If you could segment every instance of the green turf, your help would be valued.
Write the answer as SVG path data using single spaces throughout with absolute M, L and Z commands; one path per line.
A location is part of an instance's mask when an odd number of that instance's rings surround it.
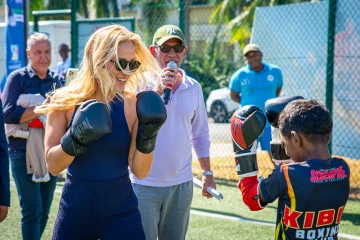
M 267 240 L 274 239 L 274 228 L 270 226 L 261 226 L 243 222 L 230 221 L 228 220 L 205 217 L 191 214 L 190 220 L 190 224 L 187 235 L 186 240 L 196 240 L 207 239 L 211 240 L 215 239 L 220 240 L 237 240 L 256 239 Z
M 11 188 L 11 206 L 9 210 L 7 218 L 0 224 L 0 240 L 18 240 L 22 239 L 21 234 L 21 226 L 20 228 L 21 215 L 18 197 L 16 188 L 12 183 Z M 52 232 L 58 210 L 60 195 L 59 193 L 55 193 L 53 203 L 51 209 L 49 218 L 48 223 L 43 235 L 42 240 L 51 240 Z M 60 191 L 60 186 L 58 188 Z
M 242 202 L 241 193 L 234 182 L 217 181 L 217 189 L 223 194 L 224 198 L 221 202 L 215 199 L 207 199 L 202 196 L 200 189 L 194 189 L 194 196 L 192 204 L 192 209 L 231 216 L 239 217 L 251 220 L 255 220 L 275 223 L 276 219 L 276 215 L 277 201 L 269 205 L 263 210 L 255 212 L 250 211 L 246 205 Z M 342 216 L 340 227 L 340 233 L 343 233 L 360 236 L 360 200 L 350 199 L 347 203 L 345 210 Z M 263 236 L 268 236 L 262 234 L 263 229 L 272 228 L 272 235 L 275 231 L 274 227 L 263 226 L 247 223 L 247 225 L 251 225 L 260 231 L 254 234 L 252 239 L 258 238 L 263 240 Z M 226 222 L 232 228 L 239 228 L 239 222 L 236 222 L 228 220 L 221 220 Z M 241 226 L 239 232 L 244 231 Z M 190 229 L 194 226 L 190 223 Z M 207 218 L 198 216 L 197 218 Z M 245 222 L 240 222 L 240 224 L 245 224 Z
M 273 226 L 267 226 L 246 222 L 215 218 L 191 214 L 189 229 L 186 239 L 192 240 L 205 239 L 222 239 L 226 240 L 237 239 L 273 239 L 275 230 Z M 276 214 L 276 203 L 270 204 L 266 209 L 256 212 L 251 212 L 243 203 L 241 199 L 241 194 L 234 182 L 217 182 L 218 189 L 224 196 L 224 200 L 220 201 L 213 199 L 207 199 L 202 196 L 200 189 L 194 189 L 194 196 L 192 205 L 192 209 L 212 213 L 221 214 L 229 216 L 241 217 L 247 219 L 274 223 Z M 11 185 L 11 206 L 8 217 L 4 222 L 0 223 L 0 239 L 13 240 L 17 240 L 21 239 L 20 221 L 21 215 L 16 189 L 14 185 Z M 360 200 L 349 200 L 342 218 L 340 228 L 340 232 L 360 236 Z M 54 199 L 48 224 L 43 236 L 42 240 L 50 240 L 59 204 L 60 194 L 55 192 Z M 59 183 L 58 189 L 62 188 Z
M 269 205 L 268 207 L 261 211 L 251 212 L 246 205 L 242 202 L 241 193 L 239 189 L 237 188 L 236 183 L 232 183 L 232 182 L 224 184 L 217 182 L 218 186 L 217 187 L 219 191 L 223 194 L 224 198 L 222 201 L 213 198 L 209 199 L 202 197 L 200 189 L 194 189 L 194 196 L 192 204 L 192 209 L 221 214 L 238 217 L 245 218 L 252 220 L 260 220 L 275 223 L 277 202 Z

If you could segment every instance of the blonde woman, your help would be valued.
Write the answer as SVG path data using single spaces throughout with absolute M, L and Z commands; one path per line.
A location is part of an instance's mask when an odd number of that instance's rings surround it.
M 161 99 L 155 92 L 149 91 L 136 95 L 135 91 L 144 84 L 140 79 L 145 79 L 144 73 L 151 73 L 156 79 L 160 79 L 161 70 L 141 40 L 140 36 L 131 32 L 124 27 L 117 25 L 111 25 L 98 30 L 91 36 L 86 45 L 83 60 L 77 75 L 68 85 L 54 92 L 51 98 L 51 102 L 35 109 L 40 113 L 48 113 L 47 129 L 45 136 L 45 150 L 47 166 L 50 173 L 56 175 L 67 168 L 67 178 L 64 186 L 58 214 L 52 239 L 145 239 L 139 212 L 137 207 L 138 203 L 130 182 L 128 174 L 128 166 L 140 179 L 147 176 L 153 161 L 153 150 L 155 146 L 157 133 L 166 119 L 166 109 Z

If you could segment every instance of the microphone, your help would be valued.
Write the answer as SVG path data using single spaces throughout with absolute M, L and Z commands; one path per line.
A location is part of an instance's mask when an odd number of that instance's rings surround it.
M 170 96 L 172 91 L 172 87 L 171 85 L 167 85 L 164 91 L 164 95 L 163 97 L 165 106 L 166 105 L 167 105 L 170 98 Z M 170 61 L 171 62 L 168 62 L 167 66 L 168 68 L 172 68 L 175 70 L 172 72 L 176 72 L 177 70 L 177 65 L 174 61 Z

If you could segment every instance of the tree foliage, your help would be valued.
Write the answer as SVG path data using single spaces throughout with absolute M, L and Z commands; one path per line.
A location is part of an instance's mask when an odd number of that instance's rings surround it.
M 77 7 L 77 13 L 84 17 L 85 18 L 89 18 L 90 8 L 90 0 L 76 0 L 76 5 L 77 3 L 76 9 Z M 71 7 L 71 0 L 49 0 L 48 3 L 47 8 L 48 10 L 55 9 L 70 9 Z M 63 17 L 60 19 L 69 19 L 69 17 Z
M 33 0 L 31 1 L 30 2 L 30 15 L 29 17 L 30 21 L 33 21 L 33 15 L 31 13 L 33 12 L 31 11 L 44 10 L 45 7 L 42 0 Z
M 143 40 L 148 43 L 152 42 L 152 37 L 156 30 L 162 25 L 166 24 L 166 20 L 168 15 L 169 10 L 172 6 L 173 1 L 169 0 L 132 0 L 130 5 L 131 9 L 136 7 L 141 10 L 141 19 L 137 19 L 137 24 L 136 28 L 141 32 Z
M 49 10 L 60 9 L 69 9 L 70 7 L 70 0 L 60 0 L 62 1 L 56 0 L 49 0 L 47 5 L 47 9 Z
M 214 3 L 214 10 L 210 19 L 210 23 L 225 24 L 227 25 L 225 30 L 222 34 L 230 34 L 232 39 L 230 44 L 239 43 L 242 48 L 249 41 L 251 34 L 252 25 L 255 13 L 256 7 L 267 6 L 272 6 L 286 4 L 315 1 L 319 0 L 223 0 L 216 0 Z
M 76 0 L 77 7 L 77 13 L 85 18 L 89 18 L 92 11 L 94 11 L 96 18 L 101 18 L 118 17 L 120 16 L 120 12 L 118 4 L 118 0 L 97 0 L 93 1 L 93 6 L 91 6 L 91 0 Z M 30 11 L 37 10 L 48 10 L 67 9 L 71 9 L 71 0 L 49 0 L 47 5 L 45 6 L 43 0 L 30 0 Z M 56 19 L 69 19 L 69 17 L 57 16 Z M 31 20 L 33 20 L 33 16 L 31 16 Z
M 227 55 L 225 54 L 221 45 L 218 46 L 212 50 L 212 42 L 208 41 L 205 48 L 205 54 L 199 55 L 188 55 L 187 57 L 190 68 L 189 74 L 201 84 L 203 90 L 204 96 L 206 100 L 210 92 L 210 91 L 227 86 L 229 79 L 236 68 L 237 67 L 234 62 L 230 61 Z
M 95 9 L 95 14 L 97 18 L 101 18 L 118 17 L 120 16 L 119 11 L 118 1 L 116 0 L 95 0 L 93 8 Z

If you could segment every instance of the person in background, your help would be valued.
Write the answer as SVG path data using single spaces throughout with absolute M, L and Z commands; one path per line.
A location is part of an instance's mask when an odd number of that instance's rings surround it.
M 171 86 L 172 92 L 168 103 L 166 107 L 168 116 L 165 123 L 159 132 L 154 154 L 154 161 L 149 174 L 146 178 L 140 180 L 132 170 L 130 176 L 133 188 L 139 200 L 139 207 L 147 240 L 166 239 L 179 240 L 185 238 L 189 223 L 190 210 L 193 193 L 192 146 L 195 150 L 202 170 L 202 180 L 203 184 L 202 195 L 208 198 L 212 197 L 206 190 L 208 186 L 216 188 L 211 170 L 209 153 L 210 147 L 208 121 L 201 86 L 196 80 L 187 76 L 185 71 L 179 68 L 186 55 L 187 50 L 182 31 L 175 25 L 164 25 L 155 32 L 150 51 L 163 70 L 163 84 L 157 85 L 157 92 L 162 96 L 164 92 L 164 86 Z M 176 69 L 167 66 L 171 61 L 175 62 Z
M 42 113 L 48 113 L 48 119 L 45 137 L 45 148 L 46 160 L 49 171 L 55 175 L 67 168 L 67 175 L 60 202 L 59 210 L 53 234 L 53 239 L 61 240 L 76 239 L 145 239 L 141 218 L 138 208 L 138 201 L 133 191 L 129 177 L 128 166 L 138 179 L 142 179 L 148 175 L 153 161 L 153 155 L 158 131 L 166 119 L 166 110 L 163 102 L 156 92 L 152 91 L 143 92 L 136 94 L 137 87 L 142 83 L 140 79 L 144 79 L 144 73 L 149 73 L 161 82 L 161 70 L 142 41 L 140 36 L 119 25 L 110 25 L 99 29 L 91 35 L 85 47 L 83 60 L 78 72 L 72 81 L 66 86 L 54 92 L 50 103 L 39 106 L 36 111 Z
M 262 61 L 263 55 L 258 45 L 251 43 L 246 45 L 243 51 L 244 57 L 247 63 L 247 65 L 237 70 L 231 77 L 229 85 L 231 98 L 234 102 L 240 103 L 241 106 L 250 105 L 254 105 L 262 109 L 264 113 L 265 102 L 269 99 L 279 96 L 283 85 L 283 76 L 280 68 L 274 65 L 266 63 Z M 271 136 L 271 127 L 268 121 L 262 135 L 258 138 L 256 143 L 253 145 L 255 152 L 259 142 L 262 149 L 268 152 L 270 160 L 272 159 L 270 146 Z
M 26 67 L 14 71 L 9 75 L 3 92 L 4 114 L 4 119 L 6 124 L 24 124 L 27 129 L 32 128 L 43 129 L 45 127 L 40 118 L 40 114 L 34 112 L 35 106 L 24 107 L 18 103 L 21 97 L 25 94 L 31 98 L 40 98 L 45 99 L 48 93 L 62 86 L 63 80 L 61 76 L 49 70 L 51 59 L 51 45 L 49 37 L 43 33 L 32 33 L 27 40 L 27 47 L 26 51 L 29 63 Z M 11 167 L 12 173 L 16 186 L 20 202 L 22 216 L 21 223 L 22 236 L 24 240 L 30 239 L 35 240 L 39 240 L 43 233 L 47 223 L 50 209 L 56 184 L 56 177 L 50 174 L 48 179 L 41 182 L 33 181 L 33 174 L 29 174 L 32 166 L 29 163 L 29 153 L 32 157 L 34 154 L 41 157 L 35 157 L 41 164 L 45 165 L 43 142 L 44 136 L 39 135 L 35 143 L 33 139 L 30 143 L 30 139 L 8 136 L 9 148 L 9 155 L 11 162 Z M 26 146 L 31 143 L 31 147 Z
M 183 69 L 188 77 L 195 78 L 194 74 L 191 72 L 191 67 L 189 61 L 185 60 L 184 59 L 183 65 L 184 69 Z
M 0 116 L 0 224 L 7 216 L 8 212 L 8 208 L 10 205 L 10 189 L 9 168 L 8 145 L 5 132 L 3 111 L 2 102 L 0 98 L 1 111 Z
M 65 77 L 67 70 L 71 65 L 71 59 L 69 56 L 69 54 L 70 50 L 68 45 L 64 43 L 63 43 L 59 45 L 59 51 L 58 51 L 62 59 L 62 61 L 59 61 L 54 68 L 53 71 L 60 75 L 64 76 Z

